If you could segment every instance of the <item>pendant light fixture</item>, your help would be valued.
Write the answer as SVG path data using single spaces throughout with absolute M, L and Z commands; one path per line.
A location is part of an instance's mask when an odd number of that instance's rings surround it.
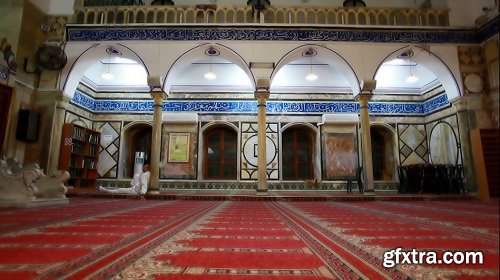
M 220 54 L 219 51 L 212 47 L 211 47 L 205 51 L 205 54 L 210 57 L 209 71 L 204 74 L 205 79 L 209 80 L 213 80 L 217 78 L 217 77 L 213 70 L 212 65 L 212 58 L 213 56 L 217 56 Z
M 204 76 L 206 79 L 211 80 L 216 79 L 217 75 L 213 72 L 212 65 L 210 62 L 209 71 L 204 74 Z M 212 59 L 211 57 L 210 59 Z
M 408 49 L 399 54 L 397 58 L 403 61 L 408 60 L 409 71 L 409 75 L 406 77 L 405 81 L 408 83 L 414 83 L 418 81 L 419 79 L 418 77 L 414 75 L 412 68 L 412 64 L 411 57 L 415 56 L 414 55 L 414 53 L 412 49 Z M 401 64 L 404 65 L 404 63 Z
M 309 67 L 309 72 L 305 78 L 309 81 L 314 81 L 318 79 L 318 75 L 313 72 L 313 68 L 312 57 L 317 55 L 317 52 L 313 49 L 309 49 L 305 51 L 304 51 L 302 55 L 305 57 L 309 57 L 310 59 L 310 64 L 309 62 L 310 69 Z
M 411 57 L 413 56 L 413 52 L 411 50 L 411 54 L 408 59 L 409 59 L 409 75 L 406 79 L 406 82 L 410 83 L 414 83 L 418 81 L 419 79 L 418 77 L 413 74 L 412 70 L 412 66 Z
M 306 76 L 306 80 L 310 81 L 314 81 L 318 79 L 318 76 L 313 72 L 312 67 L 312 57 L 311 60 L 310 66 L 310 70 L 309 74 Z
M 106 51 L 108 54 L 108 60 L 106 64 L 107 64 L 107 71 L 102 73 L 100 77 L 106 80 L 110 80 L 114 78 L 114 76 L 111 72 L 110 69 L 111 59 L 111 55 L 113 51 L 114 50 L 110 47 L 106 49 Z

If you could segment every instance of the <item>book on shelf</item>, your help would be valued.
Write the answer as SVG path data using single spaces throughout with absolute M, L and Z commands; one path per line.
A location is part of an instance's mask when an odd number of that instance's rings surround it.
M 90 159 L 86 161 L 86 165 L 85 168 L 90 169 L 95 169 L 96 167 L 96 161 L 94 159 Z
M 81 140 L 84 140 L 85 138 L 85 130 L 79 127 L 74 126 L 73 129 L 73 138 Z
M 98 177 L 97 169 L 100 146 L 99 144 L 101 132 L 71 123 L 63 124 L 63 130 L 61 142 L 61 147 L 59 165 L 59 169 L 68 171 L 70 174 L 70 182 L 75 188 L 84 187 L 95 187 L 96 181 Z
M 84 153 L 83 152 L 83 145 L 79 143 L 73 143 L 71 148 L 73 153 L 80 154 Z
M 89 148 L 89 155 L 92 156 L 97 156 L 98 154 L 98 147 L 95 145 L 91 145 Z
M 99 143 L 99 137 L 100 136 L 89 133 L 87 137 L 87 140 L 92 143 L 97 143 L 95 144 Z

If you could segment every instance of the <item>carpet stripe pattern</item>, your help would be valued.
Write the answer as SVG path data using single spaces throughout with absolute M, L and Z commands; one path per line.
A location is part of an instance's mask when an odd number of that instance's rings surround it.
M 159 280 L 180 279 L 234 279 L 238 280 L 283 279 L 499 279 L 499 201 L 486 202 L 474 201 L 375 201 L 366 202 L 312 201 L 280 201 L 154 200 L 71 198 L 69 205 L 23 209 L 0 209 L 0 279 L 155 279 Z M 387 268 L 383 266 L 383 252 L 396 248 L 436 251 L 440 256 L 445 251 L 481 251 L 484 255 L 484 264 L 438 265 L 405 264 Z

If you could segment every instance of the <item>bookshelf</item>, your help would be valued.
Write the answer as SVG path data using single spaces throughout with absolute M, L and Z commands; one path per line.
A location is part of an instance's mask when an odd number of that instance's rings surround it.
M 99 152 L 99 143 L 101 134 L 100 132 L 70 123 L 63 124 L 59 165 L 59 169 L 68 171 L 70 174 L 68 185 L 78 188 L 95 188 L 97 177 L 97 168 Z

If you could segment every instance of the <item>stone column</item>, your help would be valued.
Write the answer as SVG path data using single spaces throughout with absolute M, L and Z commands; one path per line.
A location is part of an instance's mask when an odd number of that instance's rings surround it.
M 268 99 L 270 94 L 267 89 L 265 90 L 256 90 L 255 97 L 258 102 L 258 166 L 257 195 L 267 194 L 268 187 L 267 184 L 267 171 L 266 132 L 266 102 Z
M 162 110 L 163 100 L 167 99 L 167 95 L 163 90 L 159 89 L 155 89 L 150 93 L 154 100 L 154 107 L 153 120 L 151 148 L 150 167 L 150 186 L 147 193 L 158 194 L 159 192 L 159 167 L 160 163 L 161 143 L 162 116 Z
M 65 122 L 65 116 L 66 108 L 70 101 L 70 97 L 66 96 L 63 92 L 58 92 L 55 102 L 55 109 L 53 121 L 52 126 L 52 133 L 50 149 L 51 149 L 48 160 L 47 170 L 46 174 L 50 175 L 59 170 L 59 163 L 60 149 L 62 134 L 62 129 Z
M 368 107 L 369 101 L 373 95 L 372 93 L 360 93 L 357 98 L 360 105 L 361 136 L 362 154 L 362 161 L 364 182 L 363 183 L 366 194 L 374 194 L 373 164 L 372 160 L 371 137 L 370 132 L 369 109 Z
M 468 105 L 467 99 L 464 96 L 452 102 L 453 107 L 457 110 L 457 114 L 460 138 L 460 148 L 462 155 L 462 163 L 463 161 L 465 179 L 464 181 L 465 189 L 469 192 L 477 192 L 478 189 L 474 167 L 474 163 L 472 154 L 470 134 L 471 133 L 467 107 Z

